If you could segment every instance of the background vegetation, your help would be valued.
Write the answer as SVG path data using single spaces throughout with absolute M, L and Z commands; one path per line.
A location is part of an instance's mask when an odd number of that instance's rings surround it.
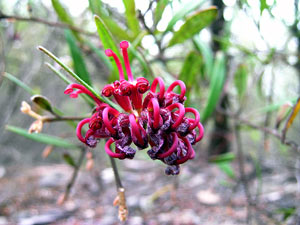
M 131 42 L 130 56 L 134 77 L 143 76 L 151 81 L 157 76 L 162 76 L 168 85 L 178 78 L 186 83 L 188 91 L 187 105 L 199 109 L 206 133 L 204 140 L 195 147 L 196 158 L 186 164 L 178 177 L 165 177 L 161 163 L 147 159 L 146 153 L 137 154 L 136 159 L 117 162 L 126 191 L 129 214 L 128 224 L 299 224 L 300 159 L 299 152 L 299 116 L 300 64 L 299 53 L 300 47 L 299 0 L 206 0 L 185 1 L 181 0 L 108 1 L 102 0 L 77 1 L 57 0 L 48 1 L 36 0 L 17 0 L 13 1 L 0 1 L 0 72 L 1 76 L 0 117 L 0 224 L 15 223 L 37 224 L 43 215 L 53 224 L 79 223 L 96 224 L 118 224 L 117 211 L 111 204 L 117 193 L 113 187 L 113 174 L 109 160 L 103 150 L 103 143 L 94 151 L 85 154 L 75 135 L 74 124 L 61 122 L 45 123 L 41 134 L 28 135 L 27 130 L 35 120 L 19 112 L 23 99 L 31 104 L 34 111 L 50 117 L 56 114 L 78 117 L 89 114 L 92 108 L 84 99 L 70 100 L 63 92 L 67 84 L 59 78 L 58 74 L 72 81 L 72 77 L 56 63 L 38 50 L 36 46 L 43 46 L 57 56 L 59 61 L 68 66 L 86 82 L 100 91 L 104 86 L 117 78 L 116 67 L 103 53 L 106 48 L 118 49 L 118 44 L 122 39 Z M 61 203 L 66 194 L 65 205 L 56 206 L 57 200 Z M 39 97 L 31 98 L 37 94 L 47 97 Z

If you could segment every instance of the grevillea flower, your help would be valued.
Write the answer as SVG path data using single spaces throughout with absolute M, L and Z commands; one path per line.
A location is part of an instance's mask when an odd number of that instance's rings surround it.
M 195 153 L 192 146 L 202 139 L 204 132 L 203 126 L 200 122 L 200 116 L 198 111 L 193 108 L 184 107 L 186 87 L 183 81 L 178 80 L 174 82 L 166 89 L 163 79 L 159 77 L 155 78 L 151 86 L 148 80 L 142 77 L 134 79 L 131 70 L 127 50 L 129 46 L 128 41 L 122 41 L 120 45 L 122 52 L 128 80 L 125 80 L 122 64 L 117 56 L 112 50 L 108 49 L 104 53 L 109 57 L 113 57 L 119 71 L 119 80 L 114 81 L 112 84 L 105 85 L 102 91 L 102 95 L 106 97 L 113 97 L 114 101 L 121 106 L 124 112 L 120 112 L 97 98 L 90 91 L 80 84 L 72 84 L 67 87 L 64 93 L 69 94 L 72 99 L 83 93 L 88 95 L 94 100 L 97 105 L 95 112 L 92 116 L 81 121 L 78 125 L 76 130 L 78 139 L 90 147 L 95 147 L 100 139 L 108 139 L 105 145 L 105 150 L 108 155 L 115 158 L 123 159 L 128 158 L 132 159 L 136 152 L 135 145 L 139 151 L 148 148 L 147 154 L 153 159 L 160 160 L 168 165 L 164 173 L 170 175 L 177 175 L 180 170 L 179 165 L 194 157 Z M 88 129 L 84 136 L 82 133 L 82 129 L 85 124 L 88 124 Z M 180 86 L 180 94 L 173 92 L 173 88 Z M 195 118 L 190 118 L 186 117 L 187 112 L 193 114 Z M 110 149 L 112 144 L 114 144 L 114 151 Z

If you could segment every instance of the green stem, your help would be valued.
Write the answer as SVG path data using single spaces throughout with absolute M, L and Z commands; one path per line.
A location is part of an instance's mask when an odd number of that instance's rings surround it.
M 122 185 L 120 177 L 118 171 L 116 163 L 114 158 L 110 157 L 109 156 L 110 160 L 113 170 L 114 175 L 117 188 L 117 192 L 120 188 L 123 188 L 123 185 Z

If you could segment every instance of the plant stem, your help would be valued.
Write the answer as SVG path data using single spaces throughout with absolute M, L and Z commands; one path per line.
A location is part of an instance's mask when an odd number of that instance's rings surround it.
M 123 186 L 121 182 L 121 180 L 119 175 L 118 170 L 115 159 L 111 157 L 110 158 L 109 156 L 110 160 L 112 166 L 115 179 L 117 190 L 118 192 L 120 188 L 123 188 Z
M 54 122 L 65 121 L 82 120 L 86 118 L 87 117 L 43 117 L 42 121 L 45 122 Z

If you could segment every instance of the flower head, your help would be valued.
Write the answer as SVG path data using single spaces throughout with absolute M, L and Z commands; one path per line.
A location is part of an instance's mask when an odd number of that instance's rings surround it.
M 113 97 L 115 102 L 120 105 L 124 112 L 121 112 L 102 102 L 83 86 L 78 84 L 71 84 L 65 89 L 65 94 L 69 94 L 71 98 L 75 98 L 80 94 L 84 93 L 92 97 L 97 105 L 96 110 L 92 116 L 81 121 L 78 125 L 76 130 L 78 139 L 90 147 L 96 147 L 99 140 L 104 138 L 108 140 L 105 145 L 105 150 L 108 155 L 115 158 L 123 159 L 128 158 L 132 159 L 136 153 L 136 149 L 131 146 L 136 146 L 138 150 L 149 148 L 147 152 L 152 159 L 159 160 L 168 165 L 164 173 L 170 175 L 177 175 L 181 169 L 179 165 L 196 156 L 192 146 L 201 140 L 205 131 L 200 121 L 200 117 L 199 113 L 196 109 L 184 107 L 186 87 L 183 81 L 178 80 L 174 82 L 166 89 L 164 82 L 160 77 L 155 78 L 151 86 L 148 80 L 144 77 L 140 77 L 135 80 L 132 74 L 129 61 L 127 49 L 129 45 L 127 41 L 122 41 L 120 45 L 122 52 L 128 80 L 125 80 L 123 69 L 119 58 L 112 50 L 108 49 L 104 53 L 109 57 L 113 57 L 119 71 L 119 80 L 114 81 L 112 84 L 105 85 L 102 91 L 102 95 L 106 97 Z M 82 136 L 82 129 L 85 124 L 88 124 L 88 131 Z M 176 86 L 180 87 L 180 95 L 172 91 Z M 187 112 L 193 114 L 195 118 L 190 118 L 186 117 Z M 114 143 L 114 150 L 110 149 Z

